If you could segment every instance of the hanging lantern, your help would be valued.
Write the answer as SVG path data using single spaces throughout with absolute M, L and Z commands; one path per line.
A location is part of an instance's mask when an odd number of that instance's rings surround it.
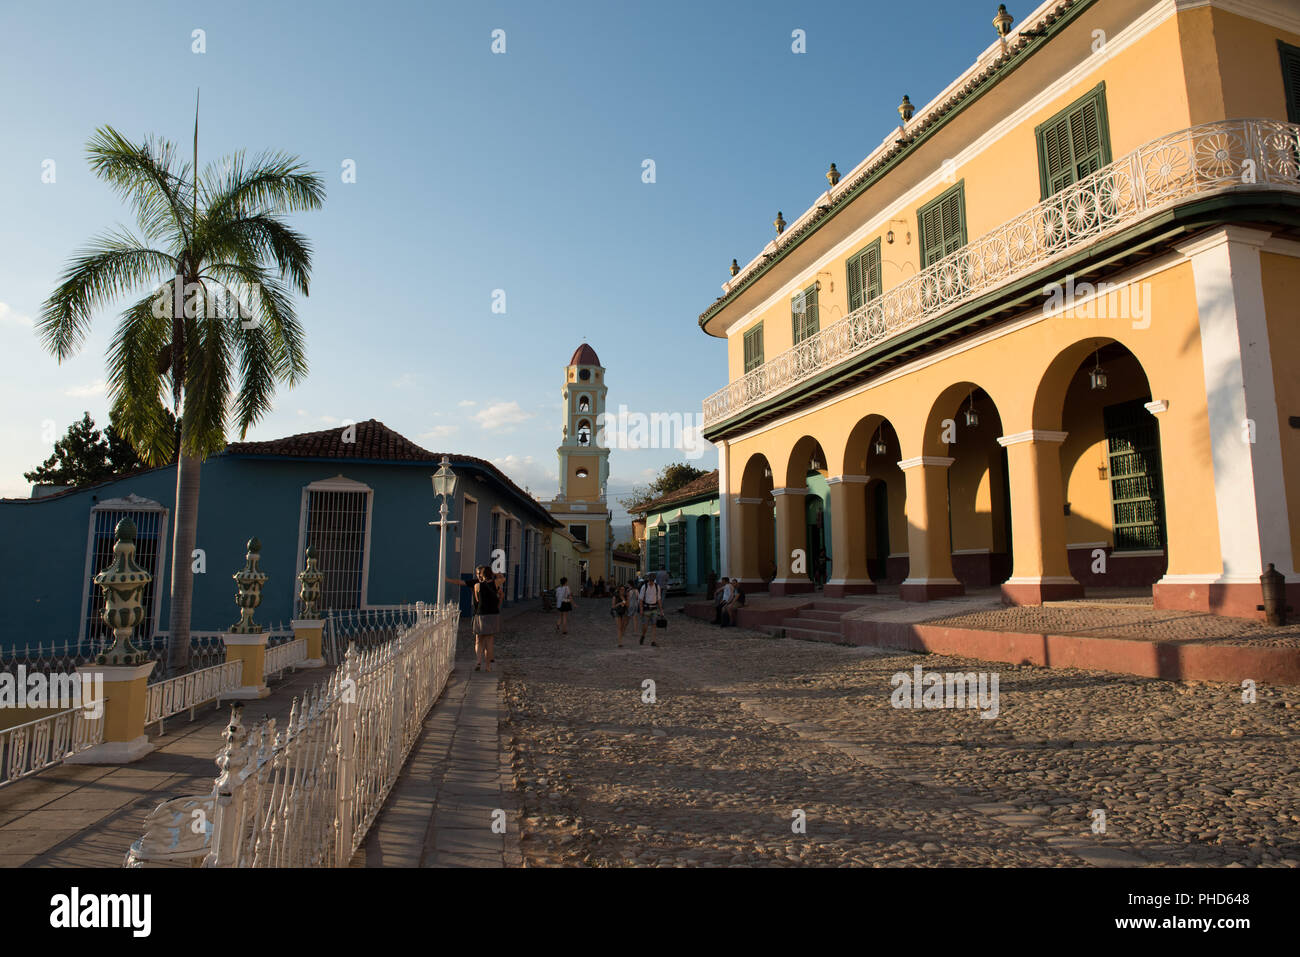
M 876 455 L 883 456 L 887 454 L 887 446 L 880 432 L 878 430 L 873 446 L 873 450 Z
M 1108 379 L 1106 374 L 1099 364 L 1099 355 L 1097 363 L 1094 369 L 1090 371 L 1089 375 L 1090 387 L 1093 391 L 1101 391 L 1106 389 L 1108 384 Z
M 967 426 L 973 428 L 977 427 L 979 423 L 979 417 L 975 410 L 973 403 L 973 391 L 970 396 L 968 409 L 966 410 L 964 418 Z

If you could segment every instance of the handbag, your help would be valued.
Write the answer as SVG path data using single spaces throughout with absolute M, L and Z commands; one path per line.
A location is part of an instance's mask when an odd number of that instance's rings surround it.
M 655 623 L 655 627 L 658 629 L 666 629 L 668 625 L 668 620 L 661 612 Z

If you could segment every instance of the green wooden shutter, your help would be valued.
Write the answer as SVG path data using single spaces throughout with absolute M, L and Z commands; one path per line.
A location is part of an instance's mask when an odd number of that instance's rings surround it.
M 1104 84 L 1102 84 L 1035 129 L 1038 145 L 1042 198 L 1046 198 L 1091 174 L 1111 162 Z
M 1113 521 L 1114 547 L 1115 551 L 1157 549 L 1165 547 L 1162 483 L 1158 422 L 1144 406 L 1145 398 L 1103 408 L 1103 419 L 1107 445 Z
M 850 312 L 857 309 L 865 303 L 862 288 L 862 254 L 857 254 L 848 259 L 846 265 L 846 273 Z
M 793 297 L 791 303 L 793 336 L 793 342 L 797 344 L 817 333 L 819 329 L 817 291 L 817 286 L 815 282 L 814 284 Z
M 764 360 L 763 329 L 762 322 L 744 333 L 743 343 L 744 355 L 744 370 L 746 374 L 763 365 Z
M 1292 46 L 1279 41 L 1279 47 L 1281 58 L 1283 74 L 1283 79 L 1288 121 L 1294 123 L 1300 123 L 1300 47 Z
M 856 310 L 881 294 L 881 271 L 880 240 L 876 239 L 870 246 L 849 258 L 846 267 L 850 311 Z
M 918 213 L 918 230 L 921 240 L 922 269 L 963 247 L 967 241 L 964 207 L 964 182 L 958 184 L 922 208 Z

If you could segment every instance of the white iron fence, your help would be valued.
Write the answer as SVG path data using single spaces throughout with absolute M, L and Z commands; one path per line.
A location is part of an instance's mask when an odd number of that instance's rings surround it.
M 24 665 L 28 674 L 72 673 L 79 666 L 93 663 L 105 647 L 102 642 L 83 639 L 78 641 L 39 643 L 0 649 L 0 672 L 15 670 L 18 664 Z M 208 669 L 226 661 L 224 637 L 229 631 L 192 631 L 190 667 L 196 670 Z M 148 679 L 151 684 L 168 679 L 167 666 L 169 632 L 157 632 L 147 640 L 133 639 L 133 643 L 144 651 L 148 659 L 157 663 Z M 281 623 L 268 629 L 268 652 L 279 645 L 293 641 L 293 631 Z
M 340 668 L 292 705 L 287 725 L 279 729 L 273 719 L 246 730 L 241 726 L 237 705 L 227 732 L 212 799 L 213 831 L 206 866 L 227 867 L 317 867 L 346 866 L 381 808 L 420 731 L 425 716 L 443 690 L 453 667 L 459 611 L 454 604 L 420 610 L 414 622 L 401 630 L 392 641 L 367 650 L 350 647 Z
M 158 723 L 159 734 L 164 733 L 163 720 L 188 710 L 192 721 L 196 707 L 212 701 L 219 707 L 221 697 L 241 687 L 243 662 L 235 660 L 151 684 L 147 690 L 145 726 Z
M 307 659 L 307 639 L 295 639 L 266 649 L 264 661 L 264 676 L 268 679 L 273 675 L 280 675 L 287 669 L 291 669 Z
M 91 717 L 89 711 L 80 707 L 75 707 L 0 731 L 0 787 L 62 762 L 68 756 L 87 749 L 103 741 L 104 725 L 102 706 L 98 717 Z
M 1266 119 L 1247 119 L 1207 123 L 1157 138 L 981 236 L 704 399 L 704 423 L 714 424 L 865 352 L 884 341 L 1068 255 L 1182 200 L 1223 193 L 1258 190 L 1300 190 L 1300 126 Z
M 332 610 L 326 611 L 323 635 L 323 655 L 328 665 L 339 666 L 348 648 L 354 645 L 361 650 L 368 650 L 390 641 L 417 621 L 424 603 L 417 603 L 378 608 Z

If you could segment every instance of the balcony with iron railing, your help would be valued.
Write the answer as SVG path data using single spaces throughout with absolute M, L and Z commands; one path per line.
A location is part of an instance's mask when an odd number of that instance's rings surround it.
M 1206 123 L 1157 138 L 1022 213 L 900 283 L 829 326 L 755 368 L 703 400 L 705 426 L 718 424 L 859 356 L 906 331 L 935 320 L 969 302 L 1074 255 L 1090 245 L 1133 226 L 1174 205 L 1217 194 L 1282 189 L 1300 193 L 1300 126 L 1266 119 L 1245 119 Z

